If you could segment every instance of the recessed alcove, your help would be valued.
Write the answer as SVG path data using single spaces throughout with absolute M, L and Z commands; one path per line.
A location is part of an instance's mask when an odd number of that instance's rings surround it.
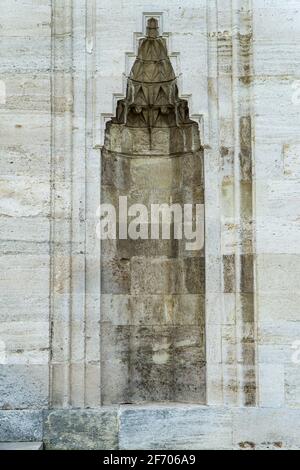
M 101 392 L 103 404 L 151 402 L 171 402 L 206 403 L 205 310 L 205 258 L 204 247 L 194 250 L 186 250 L 186 240 L 176 238 L 174 234 L 170 239 L 148 240 L 114 239 L 102 240 L 101 341 Z M 140 40 L 138 54 L 128 78 L 126 98 L 118 101 L 115 117 L 106 125 L 105 142 L 102 151 L 102 202 L 118 206 L 119 196 L 127 197 L 128 205 L 142 204 L 151 210 L 151 204 L 189 204 L 194 207 L 204 205 L 203 160 L 198 124 L 190 119 L 187 101 L 179 97 L 177 79 L 169 58 L 165 39 L 159 35 L 157 19 L 149 17 L 146 37 Z

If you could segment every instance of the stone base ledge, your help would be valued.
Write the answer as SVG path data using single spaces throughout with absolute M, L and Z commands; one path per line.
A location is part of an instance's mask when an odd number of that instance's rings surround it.
M 300 409 L 254 408 L 234 408 L 188 405 L 162 405 L 157 404 L 136 406 L 131 405 L 117 406 L 107 406 L 97 409 L 64 409 L 32 411 L 28 410 L 0 410 L 0 442 L 43 441 L 46 449 L 71 449 L 136 450 L 140 449 L 155 450 L 182 450 L 275 449 L 300 449 Z
M 0 442 L 0 451 L 7 450 L 11 451 L 20 450 L 22 451 L 27 450 L 31 451 L 34 450 L 43 450 L 43 443 L 41 442 Z
M 175 406 L 120 407 L 120 420 L 119 443 L 121 449 L 170 449 L 211 450 L 248 449 L 285 449 L 300 448 L 300 410 L 284 409 L 250 408 L 231 408 L 175 405 Z

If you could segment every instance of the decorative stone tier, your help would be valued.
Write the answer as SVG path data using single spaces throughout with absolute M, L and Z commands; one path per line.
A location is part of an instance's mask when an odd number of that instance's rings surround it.
M 135 128 L 109 122 L 106 128 L 105 141 L 104 148 L 109 151 L 113 152 L 117 152 L 131 156 L 149 155 L 153 156 L 160 155 L 167 155 L 180 154 L 192 152 L 196 152 L 201 150 L 201 145 L 199 131 L 197 123 L 192 122 L 179 127 L 153 128 Z
M 165 39 L 158 36 L 158 23 L 156 19 L 152 18 L 148 21 L 147 38 L 141 39 L 138 54 L 128 79 L 126 98 L 122 100 L 118 101 L 116 115 L 113 121 L 122 124 L 138 128 L 145 128 L 178 126 L 192 122 L 189 117 L 189 110 L 187 101 L 180 98 L 179 96 L 176 78 L 171 62 L 168 56 L 167 48 Z

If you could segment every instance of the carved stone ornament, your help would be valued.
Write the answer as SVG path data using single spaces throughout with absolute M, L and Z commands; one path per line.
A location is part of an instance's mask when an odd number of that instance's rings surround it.
M 173 127 L 192 122 L 189 117 L 189 110 L 187 101 L 179 98 L 178 91 L 177 80 L 171 62 L 169 58 L 165 39 L 159 36 L 158 27 L 158 23 L 156 19 L 152 18 L 148 20 L 147 37 L 140 40 L 138 54 L 128 79 L 126 98 L 118 101 L 116 116 L 113 120 L 114 123 L 124 124 L 129 127 L 146 127 L 150 128 L 159 127 Z

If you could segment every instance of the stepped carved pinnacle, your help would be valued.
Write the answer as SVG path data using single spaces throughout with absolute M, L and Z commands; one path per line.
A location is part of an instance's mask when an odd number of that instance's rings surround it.
M 165 39 L 159 35 L 158 24 L 156 18 L 150 18 L 147 24 L 147 36 L 140 41 L 138 54 L 128 78 L 126 97 L 125 99 L 118 101 L 116 116 L 112 121 L 130 127 L 172 127 L 190 123 L 188 104 L 187 101 L 179 98 L 178 93 L 177 81 L 168 53 Z

